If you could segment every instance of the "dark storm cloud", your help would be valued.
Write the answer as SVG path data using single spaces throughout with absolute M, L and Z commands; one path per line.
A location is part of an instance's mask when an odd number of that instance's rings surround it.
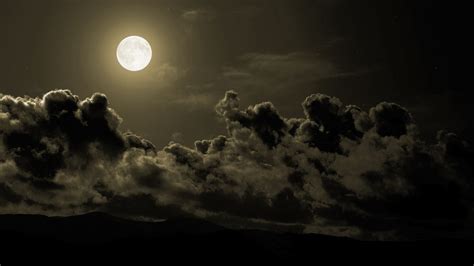
M 304 225 L 307 231 L 363 237 L 413 237 L 410 233 L 413 227 L 428 235 L 442 227 L 443 220 L 457 224 L 459 228 L 468 223 L 472 201 L 472 148 L 455 134 L 442 131 L 438 134 L 438 144 L 430 145 L 419 138 L 413 118 L 405 108 L 393 103 L 380 103 L 366 112 L 357 106 L 343 104 L 339 99 L 321 94 L 310 95 L 302 103 L 304 118 L 286 118 L 281 116 L 273 104 L 267 101 L 241 110 L 237 92 L 228 91 L 215 107 L 216 113 L 226 123 L 228 134 L 211 139 L 196 141 L 194 149 L 171 141 L 163 150 L 157 150 L 152 143 L 130 132 L 123 133 L 118 128 L 122 119 L 110 108 L 107 96 L 97 93 L 82 101 L 68 90 L 55 90 L 40 98 L 1 96 L 0 101 L 0 212 L 5 213 L 28 213 L 67 214 L 98 209 L 124 215 L 159 218 L 185 214 L 208 218 L 280 225 Z

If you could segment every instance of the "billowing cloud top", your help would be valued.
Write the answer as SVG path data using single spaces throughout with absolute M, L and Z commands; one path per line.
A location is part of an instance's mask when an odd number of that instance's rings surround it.
M 37 213 L 53 215 L 68 215 L 95 210 L 136 217 L 163 218 L 179 215 L 193 215 L 240 226 L 262 225 L 275 226 L 297 225 L 307 231 L 367 238 L 416 238 L 442 235 L 448 224 L 451 232 L 471 236 L 473 181 L 472 173 L 473 153 L 469 145 L 454 134 L 440 131 L 437 144 L 427 144 L 418 137 L 413 118 L 406 109 L 394 103 L 382 102 L 367 112 L 356 106 L 343 104 L 339 99 L 321 94 L 310 95 L 302 103 L 304 118 L 283 118 L 269 101 L 241 110 L 237 92 L 228 91 L 215 107 L 216 112 L 226 123 L 228 134 L 213 139 L 196 141 L 194 149 L 172 142 L 161 150 L 157 150 L 152 143 L 136 135 L 118 130 L 121 119 L 110 107 L 106 95 L 97 93 L 82 101 L 68 90 L 54 90 L 40 98 L 0 96 L 0 213 Z

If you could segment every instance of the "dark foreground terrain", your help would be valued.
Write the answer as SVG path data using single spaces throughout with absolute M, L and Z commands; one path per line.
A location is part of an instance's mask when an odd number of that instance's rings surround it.
M 179 260 L 233 262 L 243 260 L 251 261 L 256 259 L 269 261 L 284 259 L 307 259 L 311 260 L 328 259 L 335 261 L 344 261 L 363 260 L 377 262 L 380 258 L 384 261 L 381 265 L 391 262 L 409 262 L 416 258 L 426 262 L 437 258 L 453 262 L 459 259 L 467 260 L 467 265 L 472 265 L 474 250 L 473 241 L 452 239 L 414 242 L 381 242 L 361 241 L 345 238 L 311 234 L 301 234 L 279 233 L 255 230 L 231 230 L 202 220 L 192 219 L 177 219 L 160 222 L 143 222 L 127 220 L 101 213 L 91 213 L 83 215 L 68 217 L 52 217 L 29 215 L 0 215 L 0 265 L 16 265 L 25 260 L 31 260 L 39 262 L 62 262 L 67 265 L 77 261 L 101 258 L 111 261 L 122 262 L 132 260 L 137 263 L 143 259 L 152 259 L 159 260 L 172 258 Z M 65 255 L 68 259 L 63 262 Z

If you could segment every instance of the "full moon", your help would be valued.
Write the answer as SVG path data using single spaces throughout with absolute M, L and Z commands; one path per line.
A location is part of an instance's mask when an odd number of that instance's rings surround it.
M 118 61 L 122 67 L 130 71 L 138 71 L 142 70 L 150 63 L 152 56 L 152 50 L 150 44 L 143 38 L 139 36 L 128 36 L 119 43 L 116 53 Z

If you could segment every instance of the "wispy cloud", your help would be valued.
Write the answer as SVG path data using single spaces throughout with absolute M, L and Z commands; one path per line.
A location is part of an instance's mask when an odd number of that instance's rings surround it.
M 216 13 L 213 9 L 205 8 L 198 8 L 200 9 L 188 10 L 184 11 L 181 16 L 184 20 L 190 22 L 194 23 L 199 22 L 206 22 L 213 21 L 216 17 Z

